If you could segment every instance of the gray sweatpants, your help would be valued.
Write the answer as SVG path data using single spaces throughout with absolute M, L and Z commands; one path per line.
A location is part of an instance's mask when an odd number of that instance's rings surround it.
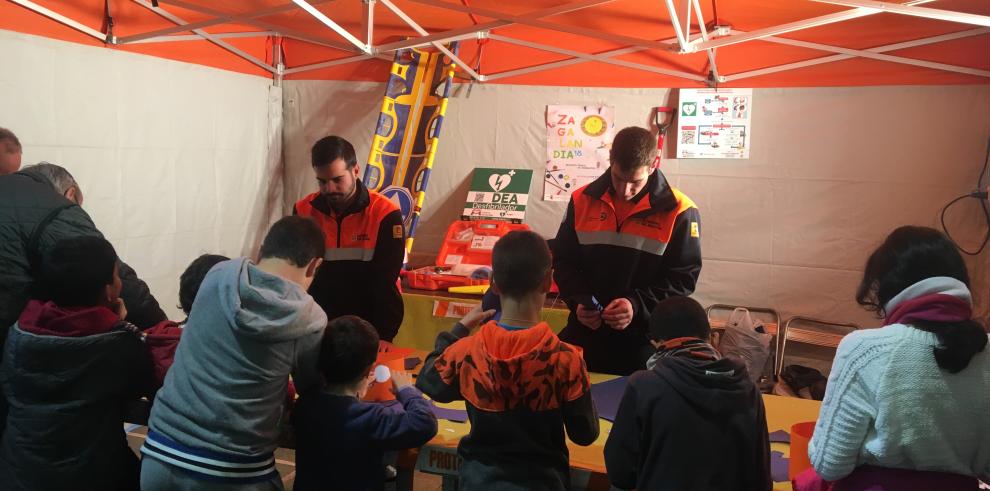
M 270 481 L 248 484 L 241 484 L 221 483 L 195 479 L 181 469 L 159 461 L 153 458 L 143 458 L 141 466 L 141 491 L 285 491 L 280 476 L 273 477 Z

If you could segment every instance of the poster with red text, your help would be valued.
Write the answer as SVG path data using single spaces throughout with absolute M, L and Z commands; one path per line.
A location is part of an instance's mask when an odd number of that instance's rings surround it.
M 599 177 L 609 167 L 609 151 L 614 133 L 614 108 L 608 106 L 549 105 L 546 111 L 547 143 L 547 158 L 544 191 L 544 201 L 568 201 L 572 192 Z

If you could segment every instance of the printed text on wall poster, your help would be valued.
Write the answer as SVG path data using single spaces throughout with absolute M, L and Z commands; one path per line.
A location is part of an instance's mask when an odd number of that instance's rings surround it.
M 751 142 L 752 89 L 680 89 L 678 113 L 677 158 L 713 158 L 748 159 Z

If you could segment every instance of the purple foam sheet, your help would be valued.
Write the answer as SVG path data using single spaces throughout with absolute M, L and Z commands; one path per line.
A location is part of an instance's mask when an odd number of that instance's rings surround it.
M 771 477 L 774 482 L 788 482 L 789 459 L 783 455 L 783 453 L 779 451 L 771 451 Z
M 786 431 L 782 430 L 777 430 L 769 433 L 769 441 L 772 443 L 785 443 L 789 444 L 791 442 L 791 438 L 790 434 Z
M 600 418 L 614 422 L 620 402 L 624 393 L 627 383 L 627 377 L 621 377 L 601 383 L 591 385 L 591 393 Z
M 432 403 L 432 410 L 435 416 L 439 419 L 443 419 L 460 423 L 468 422 L 467 410 L 452 409 L 440 407 Z

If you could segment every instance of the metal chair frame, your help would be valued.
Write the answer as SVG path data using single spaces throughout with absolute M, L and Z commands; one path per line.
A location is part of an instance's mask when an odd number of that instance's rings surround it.
M 835 349 L 846 335 L 862 327 L 853 323 L 841 323 L 801 316 L 794 316 L 787 320 L 778 334 L 778 355 L 775 361 L 774 375 L 778 377 L 783 368 L 785 353 L 788 342 L 805 344 Z M 849 328 L 848 332 L 841 334 L 821 331 L 800 327 L 791 327 L 796 321 L 843 328 Z

